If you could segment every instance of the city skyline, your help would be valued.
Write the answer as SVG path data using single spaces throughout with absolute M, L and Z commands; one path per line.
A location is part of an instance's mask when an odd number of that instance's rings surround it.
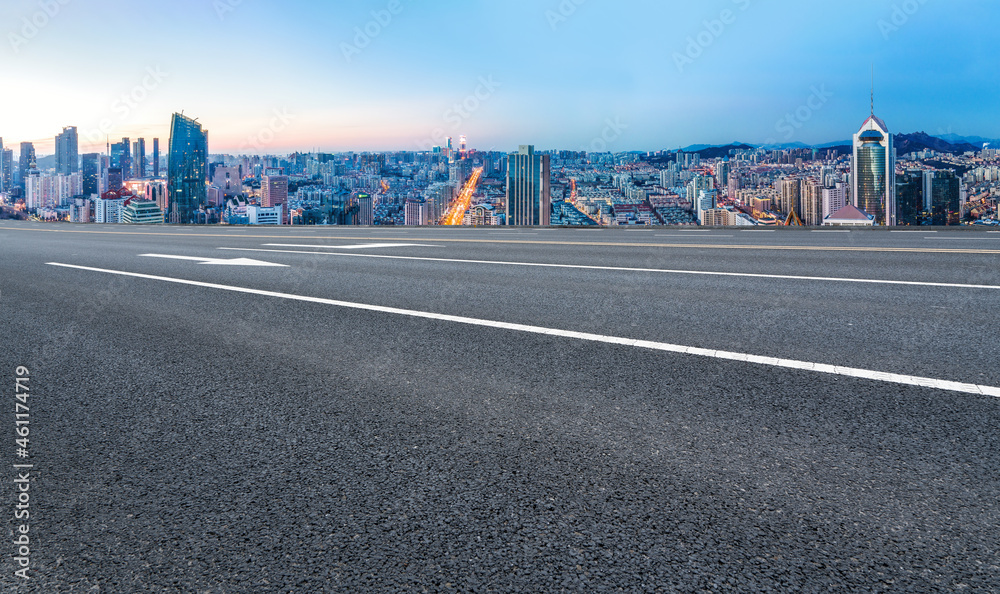
M 94 8 L 56 2 L 45 12 L 39 3 L 17 0 L 0 7 L 1 20 L 10 24 L 6 47 L 11 78 L 31 91 L 9 94 L 10 112 L 20 114 L 0 131 L 8 146 L 33 141 L 38 156 L 54 154 L 54 138 L 66 125 L 79 128 L 80 154 L 103 151 L 108 138 L 167 138 L 170 113 L 184 111 L 212 130 L 212 153 L 286 153 L 296 151 L 421 150 L 466 133 L 473 147 L 509 151 L 528 140 L 543 150 L 655 150 L 731 142 L 816 144 L 846 139 L 868 111 L 868 68 L 875 65 L 876 111 L 894 122 L 894 131 L 1000 137 L 1000 126 L 989 118 L 989 99 L 1000 87 L 990 76 L 989 26 L 1000 7 L 978 6 L 976 11 L 957 11 L 946 4 L 912 0 L 876 7 L 857 1 L 814 7 L 732 0 L 698 4 L 633 2 L 625 6 L 578 0 L 547 3 L 512 2 L 499 6 L 470 6 L 449 2 L 420 7 L 401 0 L 342 7 L 304 1 L 282 9 L 277 3 L 222 0 L 149 7 L 113 1 Z M 107 50 L 106 38 L 93 33 L 109 26 L 124 28 L 155 21 L 149 43 L 116 57 L 116 69 L 95 67 L 91 56 Z M 247 40 L 247 33 L 269 26 L 273 35 Z M 167 42 L 178 38 L 199 42 L 187 45 Z

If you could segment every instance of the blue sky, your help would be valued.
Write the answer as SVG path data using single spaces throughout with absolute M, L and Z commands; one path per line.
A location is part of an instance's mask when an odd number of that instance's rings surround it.
M 752 0 L 658 1 L 636 0 L 514 0 L 483 2 L 384 0 L 346 2 L 293 0 L 104 0 L 5 0 L 0 7 L 3 110 L 0 133 L 7 147 L 23 140 L 37 141 L 40 153 L 51 152 L 52 136 L 71 124 L 81 130 L 81 152 L 103 146 L 103 137 L 167 137 L 171 112 L 183 110 L 209 129 L 211 152 L 263 152 L 416 149 L 465 133 L 477 149 L 510 150 L 528 142 L 542 148 L 648 150 L 733 141 L 821 143 L 849 138 L 868 115 L 871 64 L 876 69 L 876 111 L 896 133 L 919 131 L 1000 137 L 1000 125 L 994 111 L 1000 85 L 995 69 L 1000 5 L 990 0 L 937 0 L 804 2 Z

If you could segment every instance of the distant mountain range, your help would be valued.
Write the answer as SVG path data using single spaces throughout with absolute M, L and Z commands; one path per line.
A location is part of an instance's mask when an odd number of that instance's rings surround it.
M 894 135 L 894 144 L 899 155 L 904 155 L 925 150 L 932 150 L 940 153 L 957 154 L 980 151 L 986 143 L 1000 149 L 1000 140 L 993 140 L 976 136 L 964 137 L 952 134 L 941 136 L 933 136 L 923 132 L 914 133 Z M 749 145 L 745 143 L 735 142 L 725 145 L 711 145 L 699 144 L 679 149 L 686 153 L 697 153 L 703 158 L 717 158 L 728 155 L 730 150 L 743 150 L 755 148 L 763 148 L 773 150 L 808 149 L 828 150 L 832 149 L 842 153 L 851 153 L 852 139 L 811 145 L 799 142 L 763 145 Z

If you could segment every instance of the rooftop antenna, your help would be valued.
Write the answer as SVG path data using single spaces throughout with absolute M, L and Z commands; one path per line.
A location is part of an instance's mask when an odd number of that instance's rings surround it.
M 871 114 L 874 118 L 874 66 L 872 63 L 872 72 L 871 95 Z

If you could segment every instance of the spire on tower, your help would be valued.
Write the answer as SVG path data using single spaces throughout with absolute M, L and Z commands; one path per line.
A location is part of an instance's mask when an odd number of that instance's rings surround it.
M 871 94 L 871 115 L 874 116 L 874 65 L 872 65 L 872 71 Z

